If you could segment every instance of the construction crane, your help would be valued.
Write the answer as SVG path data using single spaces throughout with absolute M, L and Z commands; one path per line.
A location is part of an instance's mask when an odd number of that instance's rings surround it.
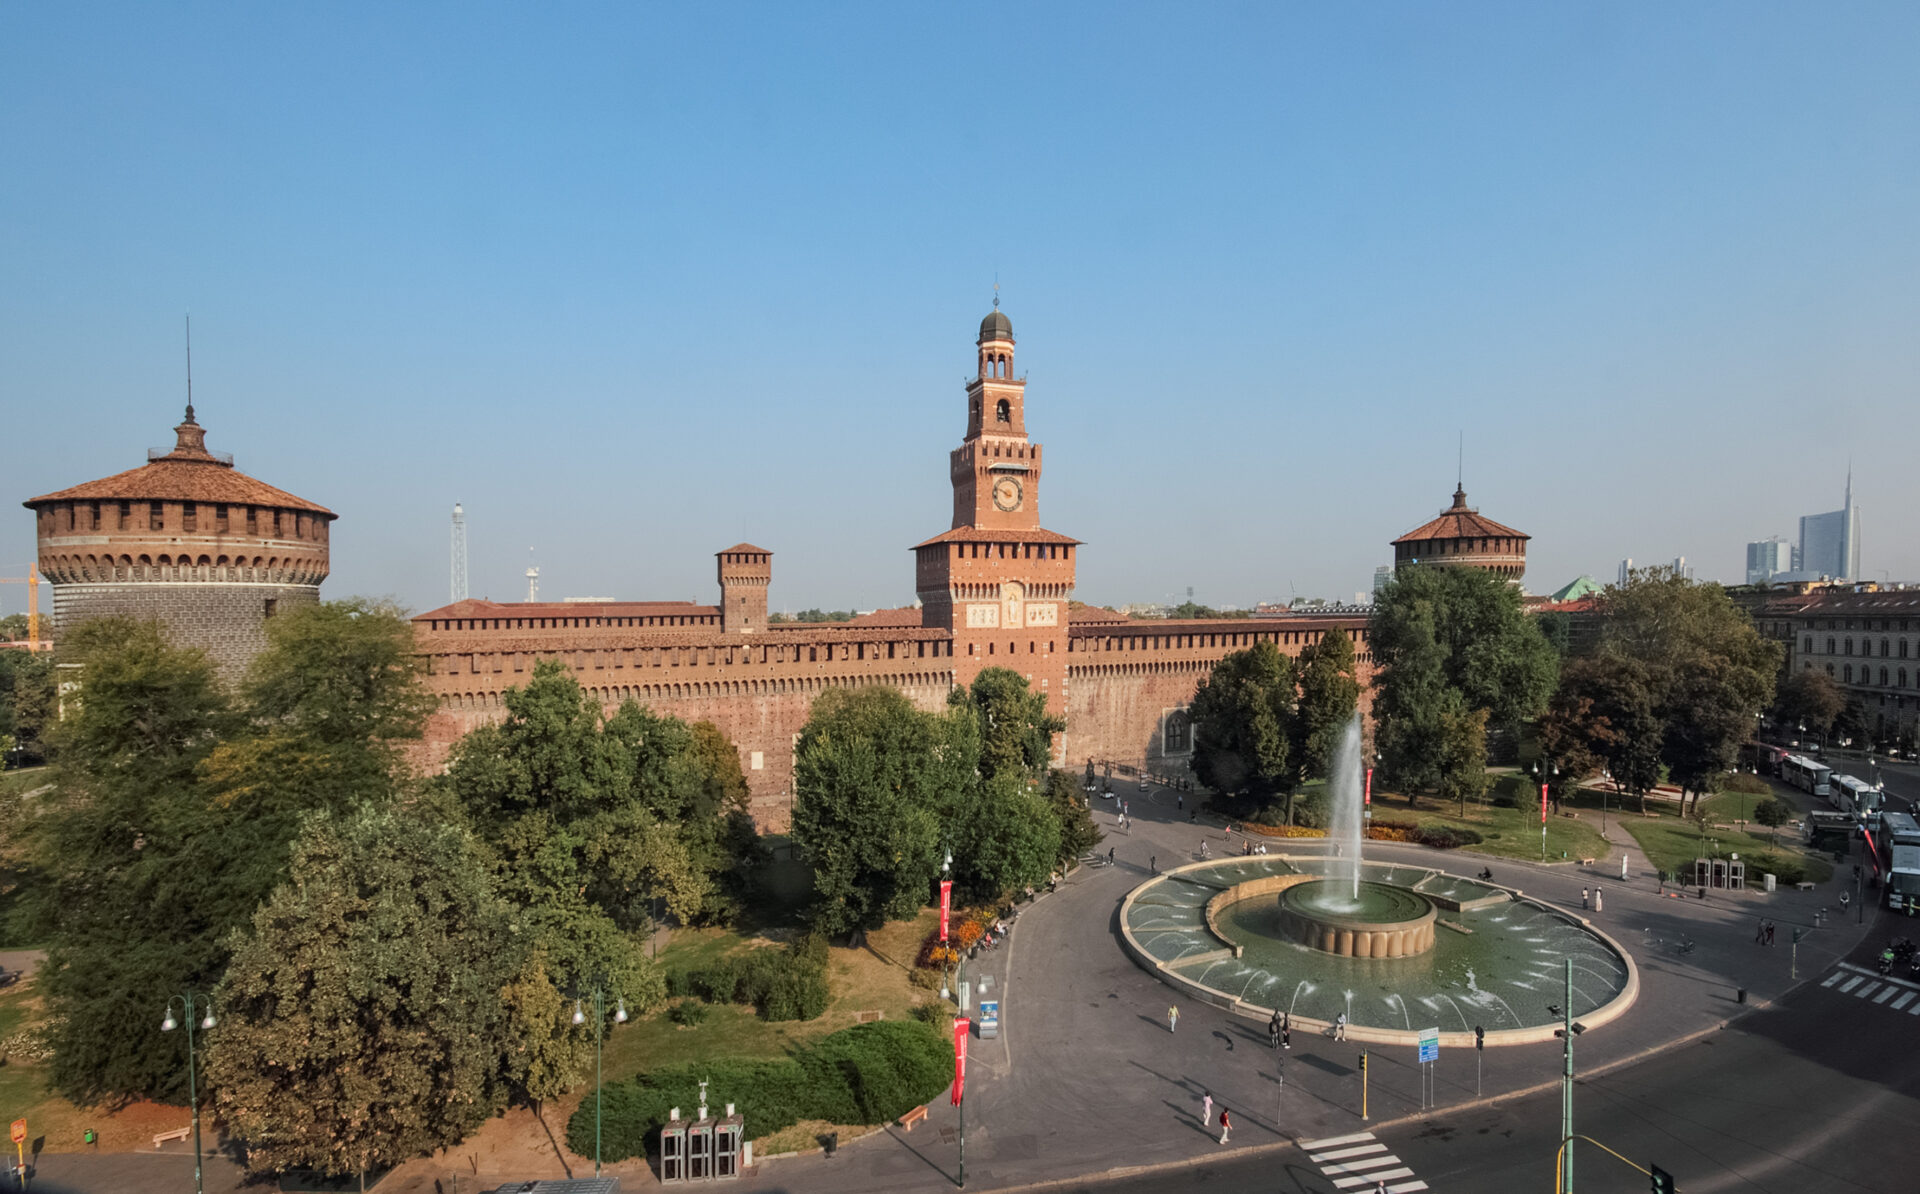
M 28 639 L 30 652 L 39 652 L 42 648 L 40 636 L 39 595 L 40 577 L 37 570 L 37 563 L 29 563 L 27 570 L 27 576 L 22 578 L 0 577 L 0 583 L 23 583 L 28 585 Z

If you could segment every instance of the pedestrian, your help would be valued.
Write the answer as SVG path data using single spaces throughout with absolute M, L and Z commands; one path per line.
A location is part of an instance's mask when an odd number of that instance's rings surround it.
M 1766 926 L 1766 945 L 1771 946 L 1774 944 L 1775 925 L 1770 919 Z
M 1157 876 L 1157 855 L 1150 855 L 1150 873 Z
M 1337 1041 L 1346 1041 L 1347 1015 L 1343 1012 L 1337 1015 L 1334 1024 L 1334 1034 L 1333 1039 Z
M 1270 1049 L 1278 1051 L 1280 1039 L 1280 1027 L 1277 1013 L 1269 1022 L 1268 1031 Z
M 1212 1119 L 1212 1110 L 1214 1101 L 1209 1091 L 1203 1091 L 1202 1105 L 1203 1109 L 1203 1126 L 1210 1126 Z
M 1601 890 L 1596 887 L 1593 894 L 1594 903 L 1593 908 L 1594 912 L 1599 912 L 1603 910 L 1603 900 Z
M 1620 877 L 1622 882 L 1628 881 L 1628 858 L 1623 854 L 1621 860 L 1621 873 Z
M 1765 944 L 1767 922 L 1763 917 L 1758 923 L 1756 935 L 1756 943 Z
M 1177 1006 L 1170 1005 L 1167 1014 L 1169 1028 L 1169 1032 L 1172 1033 L 1176 1031 L 1179 1014 Z
M 1231 1120 L 1228 1110 L 1222 1107 L 1220 1119 L 1222 1130 L 1219 1143 L 1223 1145 L 1228 1142 L 1231 1126 Z
M 1110 866 L 1114 864 L 1116 853 L 1116 848 L 1110 847 L 1107 861 Z
M 1282 1046 L 1283 1050 L 1290 1050 L 1290 1011 L 1282 1014 L 1281 1027 Z
M 1184 810 L 1184 793 L 1180 794 L 1177 794 L 1177 810 Z
M 1204 840 L 1201 843 L 1199 853 L 1202 860 L 1210 858 L 1210 846 L 1208 842 Z
M 1384 1179 L 1377 1179 L 1375 1194 L 1387 1194 L 1387 1187 Z
M 1583 886 L 1582 893 L 1582 907 L 1584 911 L 1589 908 L 1589 889 Z

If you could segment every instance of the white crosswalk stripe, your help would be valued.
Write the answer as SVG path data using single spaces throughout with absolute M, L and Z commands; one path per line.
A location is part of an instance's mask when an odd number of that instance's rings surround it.
M 1889 1006 L 1891 1010 L 1899 1010 L 1908 1002 L 1914 998 L 1914 992 L 1905 992 Z
M 1883 1004 L 1892 996 L 1897 993 L 1899 989 L 1888 985 L 1874 1000 L 1874 1004 Z
M 1820 984 L 1824 988 L 1831 987 L 1839 981 L 1843 976 L 1844 972 L 1836 971 Z
M 1854 987 L 1860 984 L 1862 979 L 1859 975 L 1851 978 L 1838 989 L 1842 994 L 1848 992 Z
M 1857 998 L 1864 998 L 1881 985 L 1876 982 L 1869 982 L 1851 993 Z
M 1416 1194 L 1429 1188 L 1426 1183 L 1413 1177 L 1413 1171 L 1368 1132 L 1301 1142 L 1300 1147 L 1321 1170 L 1337 1190 L 1354 1194 L 1370 1194 L 1383 1185 L 1389 1194 Z

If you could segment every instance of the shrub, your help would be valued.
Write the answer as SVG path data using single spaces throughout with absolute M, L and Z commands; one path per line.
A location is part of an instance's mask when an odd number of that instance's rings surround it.
M 1418 844 L 1441 849 L 1451 849 L 1482 842 L 1482 835 L 1472 829 L 1440 825 L 1422 826 L 1415 823 L 1382 820 L 1375 818 L 1368 835 L 1373 839 Z
M 675 1023 L 685 1027 L 697 1027 L 708 1017 L 710 1010 L 706 1004 L 694 999 L 682 999 L 669 1012 L 669 1018 Z
M 939 1028 L 948 1024 L 952 1017 L 952 1013 L 948 1005 L 940 1002 L 927 1002 L 914 1005 L 910 1012 L 913 1020 Z
M 1766 781 L 1758 776 L 1738 772 L 1725 776 L 1719 786 L 1719 791 L 1726 792 L 1770 795 L 1772 790 Z
M 711 1003 L 753 1004 L 765 1020 L 813 1019 L 824 1012 L 828 999 L 826 979 L 827 949 L 824 939 L 809 935 L 788 945 L 784 950 L 755 949 L 723 959 L 709 967 L 667 974 L 668 994 L 697 997 Z
M 710 1108 L 733 1102 L 746 1121 L 748 1138 L 759 1139 L 807 1118 L 845 1124 L 883 1123 L 936 1096 L 951 1079 L 952 1050 L 943 1032 L 915 1021 L 881 1021 L 836 1032 L 779 1060 L 729 1059 L 670 1067 L 605 1087 L 602 1155 L 610 1161 L 645 1155 L 656 1145 L 669 1108 L 677 1105 L 689 1116 L 697 1103 L 700 1079 L 707 1077 Z M 589 1097 L 568 1122 L 568 1144 L 579 1154 L 592 1149 L 595 1105 Z
M 1490 790 L 1492 804 L 1499 808 L 1514 808 L 1521 807 L 1523 799 L 1530 803 L 1537 800 L 1538 791 L 1528 776 L 1521 774 L 1504 774 L 1495 779 Z

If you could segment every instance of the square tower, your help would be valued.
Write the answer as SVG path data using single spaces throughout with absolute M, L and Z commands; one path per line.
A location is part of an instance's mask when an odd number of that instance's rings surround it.
M 723 629 L 728 634 L 751 634 L 764 630 L 768 620 L 768 593 L 771 575 L 771 552 L 748 543 L 742 543 L 716 553 Z

